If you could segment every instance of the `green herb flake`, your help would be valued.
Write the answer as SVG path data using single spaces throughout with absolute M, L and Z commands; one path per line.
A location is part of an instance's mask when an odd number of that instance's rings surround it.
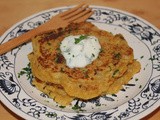
M 92 57 L 96 57 L 95 56 L 92 52 Z
M 89 76 L 87 72 L 85 72 L 85 78 L 89 78 Z
M 67 106 L 59 106 L 59 108 L 65 108 Z
M 118 69 L 113 72 L 113 76 L 114 76 L 120 71 Z
M 101 106 L 101 104 L 96 104 L 96 107 Z
M 121 54 L 120 53 L 116 53 L 115 55 L 114 53 L 114 58 L 116 59 L 120 59 L 121 58 Z
M 71 108 L 74 110 L 78 110 L 82 108 L 81 107 L 77 105 L 75 105 Z
M 29 80 L 33 78 L 33 77 L 30 65 L 30 63 L 28 63 L 27 67 L 23 68 L 22 69 L 18 74 L 18 78 L 19 78 L 24 75 L 26 75 L 28 81 Z
M 111 94 L 112 96 L 117 97 L 117 95 L 115 94 Z
M 109 71 L 113 70 L 112 69 L 112 67 L 111 66 L 107 66 L 109 67 Z
M 141 59 L 145 57 L 143 56 L 140 57 Z
M 77 103 L 71 108 L 77 112 L 82 111 L 86 111 L 84 110 L 83 110 L 81 106 L 78 105 L 79 101 L 75 102 Z
M 142 88 L 142 85 L 140 85 L 139 88 Z
M 135 81 L 138 81 L 140 79 L 136 78 Z
M 49 42 L 46 43 L 50 46 L 52 44 Z
M 59 47 L 55 49 L 58 51 L 60 51 L 60 47 Z
M 101 48 L 99 49 L 101 54 L 103 52 L 105 51 Z
M 82 35 L 78 38 L 75 38 L 75 44 L 77 44 L 88 37 L 87 35 Z

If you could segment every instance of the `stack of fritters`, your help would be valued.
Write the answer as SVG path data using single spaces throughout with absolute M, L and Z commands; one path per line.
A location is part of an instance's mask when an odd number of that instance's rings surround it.
M 36 86 L 36 88 L 47 94 L 57 102 L 62 105 L 67 105 L 71 103 L 73 99 L 77 98 L 79 99 L 86 100 L 90 99 L 106 94 L 110 94 L 117 93 L 121 89 L 123 84 L 127 84 L 130 79 L 140 70 L 140 63 L 134 59 L 133 50 L 128 45 L 126 41 L 123 36 L 119 34 L 117 35 L 113 35 L 110 33 L 99 29 L 94 25 L 87 22 L 76 24 L 71 24 L 65 28 L 56 30 L 52 32 L 38 35 L 32 39 L 33 52 L 28 55 L 31 64 L 32 72 L 35 78 L 32 83 Z M 83 68 L 70 68 L 66 66 L 66 62 L 60 50 L 60 45 L 62 40 L 69 35 L 88 35 L 97 37 L 102 48 L 100 53 L 97 59 L 90 64 Z

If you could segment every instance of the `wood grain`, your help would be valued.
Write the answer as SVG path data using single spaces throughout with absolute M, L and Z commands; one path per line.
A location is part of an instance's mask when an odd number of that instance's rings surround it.
M 158 28 L 160 29 L 160 0 L 0 0 L 0 35 L 1 35 L 8 29 L 13 25 L 23 19 L 31 15 L 39 12 L 43 10 L 49 9 L 57 7 L 73 5 L 76 5 L 83 2 L 88 4 L 91 5 L 96 5 L 110 7 L 122 10 L 127 11 L 141 17 L 142 18 L 148 21 Z M 21 120 L 22 118 L 16 115 L 16 114 L 11 111 L 1 103 L 0 106 L 0 119 L 5 120 Z M 153 112 L 142 119 L 143 120 L 158 120 L 160 117 L 160 107 Z

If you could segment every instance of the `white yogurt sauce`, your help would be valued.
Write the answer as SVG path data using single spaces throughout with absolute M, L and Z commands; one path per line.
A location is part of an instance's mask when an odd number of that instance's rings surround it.
M 81 68 L 87 66 L 87 65 L 92 63 L 98 56 L 100 51 L 101 51 L 101 47 L 98 40 L 95 36 L 85 36 L 84 38 L 77 42 L 76 40 L 80 38 L 85 35 L 75 35 L 77 36 L 70 35 L 72 36 L 65 37 L 63 41 L 61 43 L 60 48 L 61 52 L 64 57 L 66 61 L 67 66 L 71 68 L 75 68 L 76 67 Z

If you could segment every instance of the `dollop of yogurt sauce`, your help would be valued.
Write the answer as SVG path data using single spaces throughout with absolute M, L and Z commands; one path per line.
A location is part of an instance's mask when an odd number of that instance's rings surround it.
M 61 43 L 60 45 L 60 49 L 62 54 L 64 57 L 66 61 L 67 66 L 70 68 L 77 68 L 75 67 L 81 68 L 87 66 L 87 65 L 92 63 L 98 56 L 101 50 L 101 48 L 100 44 L 98 40 L 99 39 L 94 36 L 80 35 L 72 36 L 74 35 L 70 35 L 70 36 L 64 38 Z

